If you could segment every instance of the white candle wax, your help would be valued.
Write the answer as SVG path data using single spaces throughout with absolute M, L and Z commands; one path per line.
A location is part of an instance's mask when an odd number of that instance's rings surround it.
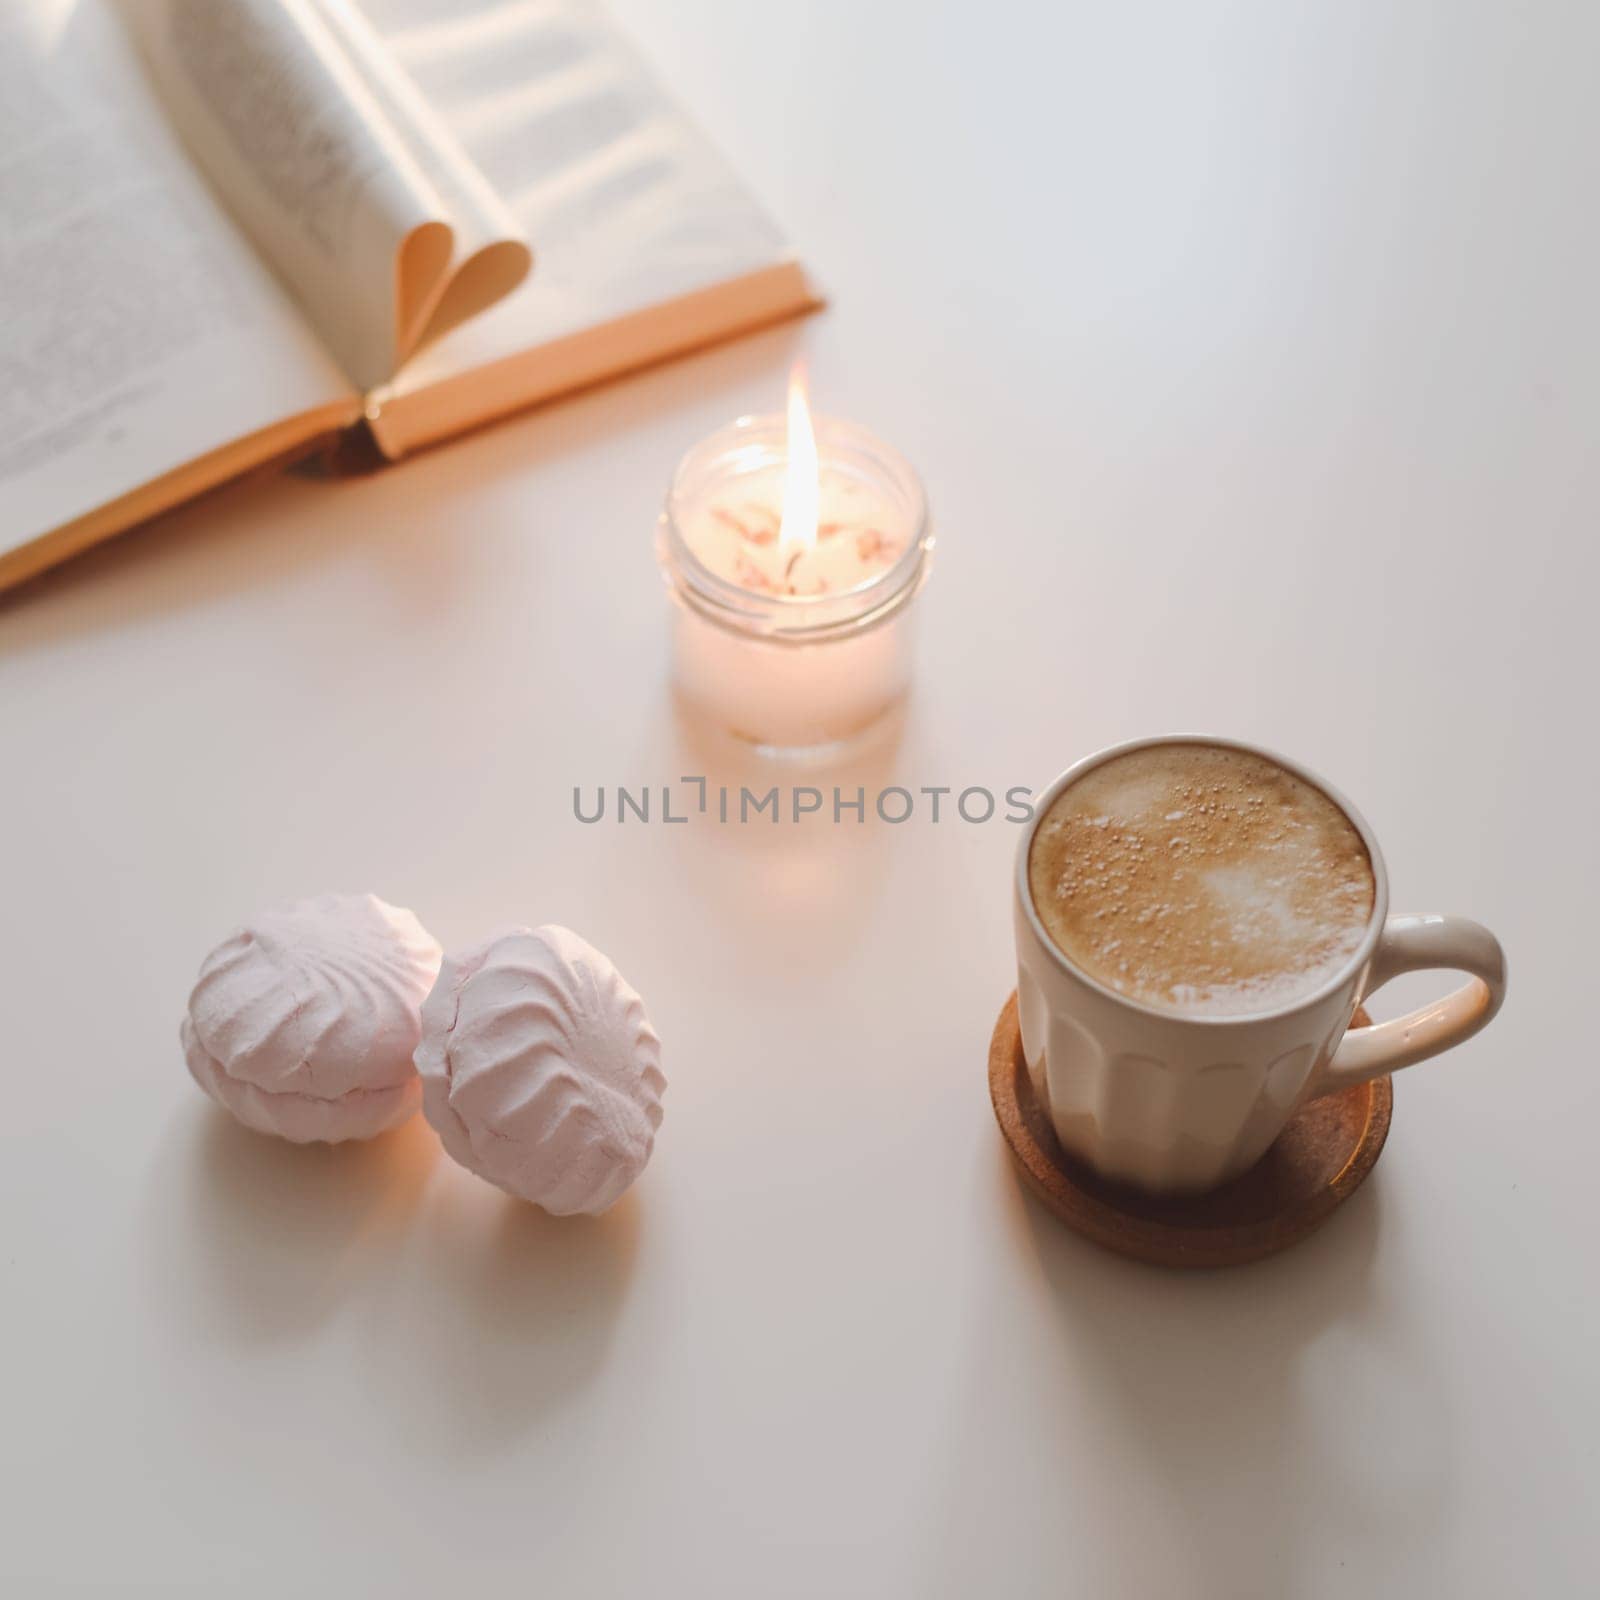
M 785 467 L 775 465 L 735 477 L 684 512 L 683 535 L 690 550 L 711 573 L 754 593 L 802 598 L 836 594 L 883 575 L 904 551 L 909 538 L 900 509 L 877 487 L 830 465 L 820 468 L 816 538 L 811 543 L 780 539 Z
M 851 638 L 816 644 L 773 644 L 736 635 L 690 611 L 680 609 L 675 620 L 675 666 L 678 688 L 688 701 L 738 737 L 772 750 L 818 750 L 847 742 L 869 728 L 904 696 L 910 681 L 909 616 Z
M 777 751 L 837 746 L 864 731 L 905 694 L 911 673 L 910 602 L 926 573 L 930 540 L 921 489 L 908 466 L 863 430 L 824 418 L 819 424 L 813 540 L 785 537 L 785 490 L 790 481 L 783 421 L 747 418 L 696 447 L 679 468 L 663 519 L 659 554 L 675 598 L 674 653 L 678 690 L 687 700 L 740 737 Z

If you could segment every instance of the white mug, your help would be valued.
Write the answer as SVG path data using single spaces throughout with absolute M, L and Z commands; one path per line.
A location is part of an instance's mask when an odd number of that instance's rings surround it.
M 1496 937 L 1478 923 L 1456 916 L 1388 914 L 1388 876 L 1375 838 L 1361 815 L 1331 786 L 1291 761 L 1243 743 L 1198 735 L 1175 735 L 1126 743 L 1079 761 L 1041 793 L 1019 845 L 1014 883 L 1020 1030 L 1032 1087 L 1064 1150 L 1107 1178 L 1163 1193 L 1197 1192 L 1238 1177 L 1259 1160 L 1300 1105 L 1430 1057 L 1472 1036 L 1495 1016 L 1505 996 L 1505 958 Z M 1247 752 L 1283 767 L 1329 797 L 1357 829 L 1370 858 L 1375 888 L 1373 910 L 1359 947 L 1346 965 L 1314 994 L 1276 1010 L 1239 1016 L 1186 1015 L 1150 1006 L 1113 991 L 1073 965 L 1047 935 L 1032 904 L 1027 863 L 1035 831 L 1059 794 L 1096 766 L 1134 750 L 1167 743 L 1198 744 Z M 1351 1030 L 1357 1004 L 1400 973 L 1436 967 L 1471 973 L 1471 981 L 1431 1004 L 1388 1022 Z

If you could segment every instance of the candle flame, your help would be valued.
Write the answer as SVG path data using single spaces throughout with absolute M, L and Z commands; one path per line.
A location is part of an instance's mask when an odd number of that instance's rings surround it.
M 819 522 L 820 476 L 817 448 L 807 399 L 803 367 L 797 364 L 790 374 L 787 409 L 787 465 L 778 545 L 799 554 L 815 547 Z

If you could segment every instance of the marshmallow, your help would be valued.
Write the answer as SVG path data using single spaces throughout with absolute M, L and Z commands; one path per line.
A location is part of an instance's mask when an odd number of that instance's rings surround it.
M 423 1112 L 454 1160 L 499 1187 L 554 1214 L 599 1213 L 614 1203 L 645 1168 L 662 1115 L 660 1046 L 639 997 L 605 956 L 563 926 L 510 930 L 459 957 L 447 956 L 422 1013 L 423 1035 L 415 1057 L 424 1087 Z
M 199 1086 L 250 1128 L 300 1142 L 370 1138 L 406 1120 L 416 1109 L 421 1093 L 411 1057 L 421 1031 L 420 1007 L 439 969 L 442 950 L 410 911 L 388 905 L 373 895 L 325 895 L 259 915 L 211 952 L 202 965 L 179 1035 L 189 1069 Z

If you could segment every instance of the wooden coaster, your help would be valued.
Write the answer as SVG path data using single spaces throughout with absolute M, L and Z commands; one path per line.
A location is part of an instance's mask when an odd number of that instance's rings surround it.
M 1101 1246 L 1139 1260 L 1166 1266 L 1205 1267 L 1245 1264 L 1282 1250 L 1313 1233 L 1360 1185 L 1378 1159 L 1390 1127 L 1393 1088 L 1387 1076 L 1311 1102 L 1296 1114 L 1262 1159 L 1243 1176 L 1220 1188 L 1194 1197 L 1158 1197 L 1102 1179 L 1064 1153 L 1034 1096 L 1022 1049 L 1015 992 L 999 1015 L 988 1056 L 990 1092 L 997 1121 L 1027 1185 L 1059 1219 Z M 1369 1020 L 1358 1010 L 1355 1026 Z

